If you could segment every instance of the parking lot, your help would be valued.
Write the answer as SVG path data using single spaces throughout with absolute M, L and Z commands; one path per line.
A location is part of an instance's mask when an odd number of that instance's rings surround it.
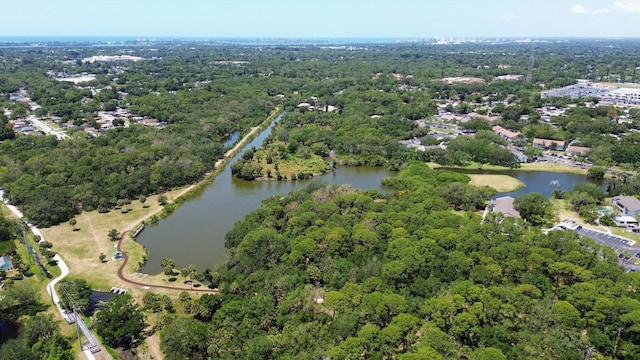
M 597 243 L 611 247 L 618 255 L 620 265 L 629 271 L 640 271 L 640 265 L 635 264 L 636 260 L 640 259 L 640 247 L 635 247 L 635 241 L 630 239 L 626 239 L 622 237 L 605 233 L 591 229 L 580 226 L 572 229 L 580 235 L 591 239 L 597 242 Z M 629 256 L 623 252 L 628 252 Z

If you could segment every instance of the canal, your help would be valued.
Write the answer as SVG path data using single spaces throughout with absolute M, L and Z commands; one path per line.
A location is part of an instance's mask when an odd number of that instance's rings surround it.
M 260 206 L 262 199 L 279 194 L 285 194 L 295 189 L 306 186 L 312 180 L 279 182 L 275 181 L 254 181 L 250 182 L 234 178 L 231 174 L 230 167 L 242 154 L 241 150 L 225 167 L 209 186 L 178 209 L 169 217 L 160 221 L 157 225 L 147 227 L 136 239 L 149 250 L 149 257 L 146 265 L 140 269 L 141 272 L 153 274 L 161 272 L 160 259 L 166 257 L 175 260 L 178 269 L 192 263 L 201 271 L 221 263 L 225 260 L 224 238 L 226 233 L 231 230 L 236 222 Z M 507 195 L 515 197 L 530 192 L 540 192 L 549 198 L 555 189 L 571 190 L 575 184 L 587 181 L 586 176 L 577 174 L 507 170 L 503 171 L 473 170 L 449 169 L 457 172 L 481 174 L 501 174 L 513 176 L 524 183 L 525 187 L 514 192 L 498 193 L 496 197 Z M 374 189 L 382 192 L 381 179 L 395 174 L 384 168 L 376 167 L 351 167 L 343 166 L 333 171 L 314 178 L 331 184 L 350 184 L 362 190 Z M 281 117 L 277 117 L 273 124 L 247 145 L 245 149 L 253 147 L 258 148 L 271 132 L 272 128 Z
M 146 247 L 149 252 L 147 264 L 139 270 L 145 273 L 155 274 L 161 272 L 160 261 L 164 256 L 175 260 L 178 269 L 192 263 L 201 271 L 221 263 L 225 260 L 224 236 L 236 222 L 260 206 L 262 199 L 279 194 L 285 194 L 295 189 L 306 186 L 310 181 L 319 180 L 332 184 L 351 184 L 355 187 L 363 190 L 372 189 L 383 191 L 380 179 L 394 175 L 388 169 L 374 167 L 340 167 L 336 170 L 309 180 L 299 181 L 245 181 L 231 176 L 230 166 L 243 154 L 239 152 L 225 167 L 209 186 L 198 195 L 185 203 L 170 216 L 153 226 L 149 226 L 138 236 L 137 241 Z M 271 132 L 272 125 L 247 145 L 245 149 L 254 147 L 258 148 Z

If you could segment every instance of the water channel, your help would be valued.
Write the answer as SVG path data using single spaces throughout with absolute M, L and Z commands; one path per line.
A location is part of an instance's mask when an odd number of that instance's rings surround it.
M 275 181 L 255 181 L 249 182 L 232 177 L 230 167 L 242 154 L 241 152 L 226 165 L 224 169 L 206 189 L 179 208 L 169 217 L 160 221 L 158 225 L 146 227 L 137 240 L 149 250 L 149 257 L 147 263 L 140 271 L 146 273 L 154 274 L 162 271 L 159 262 L 164 257 L 175 259 L 178 269 L 193 263 L 200 271 L 225 261 L 224 235 L 233 227 L 234 223 L 260 206 L 262 199 L 279 194 L 284 194 L 306 185 L 312 180 L 279 182 Z M 513 176 L 523 182 L 526 186 L 518 191 L 507 193 L 500 193 L 495 196 L 509 195 L 516 197 L 525 193 L 534 191 L 549 196 L 556 189 L 571 190 L 575 184 L 587 181 L 586 176 L 573 174 L 506 170 L 508 171 L 467 170 L 451 169 L 469 173 L 502 174 Z M 313 178 L 332 184 L 350 184 L 359 189 L 374 189 L 384 192 L 380 179 L 394 175 L 388 169 L 376 167 L 349 167 L 343 166 L 332 172 Z M 254 146 L 258 148 L 271 132 L 272 125 L 247 145 L 245 150 Z
M 224 235 L 233 228 L 234 223 L 260 206 L 262 199 L 279 194 L 285 194 L 295 189 L 303 187 L 314 179 L 333 184 L 351 184 L 355 187 L 363 190 L 372 189 L 383 191 L 380 179 L 394 175 L 388 169 L 373 167 L 340 167 L 336 170 L 310 180 L 298 181 L 245 181 L 231 176 L 230 166 L 241 156 L 241 152 L 229 162 L 225 168 L 204 191 L 181 206 L 169 217 L 160 221 L 156 226 L 148 226 L 138 237 L 138 241 L 148 249 L 149 257 L 146 265 L 140 269 L 141 272 L 153 274 L 161 272 L 160 259 L 167 257 L 175 260 L 178 269 L 190 264 L 196 265 L 199 271 L 223 262 L 225 258 Z M 269 127 L 245 147 L 245 150 L 254 146 L 258 148 L 269 135 L 273 128 Z

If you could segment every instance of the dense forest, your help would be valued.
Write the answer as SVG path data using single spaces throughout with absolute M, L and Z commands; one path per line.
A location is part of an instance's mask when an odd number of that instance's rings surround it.
M 171 359 L 234 358 L 314 359 L 326 357 L 345 359 L 371 358 L 424 359 L 531 359 L 636 358 L 640 352 L 640 274 L 622 272 L 613 250 L 577 236 L 572 232 L 553 231 L 545 235 L 538 228 L 520 220 L 491 215 L 482 225 L 478 216 L 471 212 L 452 211 L 454 205 L 443 196 L 451 186 L 467 186 L 468 178 L 461 174 L 434 170 L 415 162 L 395 177 L 384 181 L 395 190 L 386 194 L 358 191 L 347 185 L 335 186 L 316 183 L 287 195 L 266 199 L 260 208 L 238 223 L 226 238 L 229 260 L 212 277 L 223 295 L 181 300 L 188 316 L 167 315 L 159 326 L 164 351 Z
M 639 125 L 637 121 L 614 125 L 604 117 L 575 109 L 566 120 L 560 118 L 557 125 L 540 124 L 533 109 L 544 104 L 538 93 L 540 89 L 570 84 L 578 77 L 599 81 L 637 81 L 636 66 L 637 42 L 618 40 L 614 51 L 607 42 L 578 40 L 569 42 L 530 44 L 464 44 L 444 47 L 415 44 L 373 44 L 351 48 L 300 46 L 216 46 L 186 42 L 159 43 L 157 47 L 129 46 L 125 53 L 143 58 L 136 62 L 86 62 L 81 59 L 97 54 L 122 54 L 115 48 L 85 47 L 2 48 L 0 74 L 0 105 L 11 112 L 8 118 L 1 114 L 0 179 L 7 198 L 20 207 L 33 223 L 47 227 L 67 220 L 79 211 L 97 209 L 105 212 L 123 202 L 198 181 L 223 152 L 222 142 L 234 131 L 245 132 L 262 121 L 279 104 L 288 114 L 271 140 L 273 146 L 253 160 L 271 160 L 273 164 L 238 164 L 236 174 L 246 179 L 278 175 L 273 162 L 315 158 L 313 169 L 322 168 L 319 158 L 331 154 L 341 163 L 353 165 L 367 164 L 395 168 L 412 159 L 459 165 L 472 161 L 517 168 L 518 160 L 503 147 L 502 140 L 487 133 L 451 140 L 446 150 L 414 152 L 397 143 L 401 140 L 419 137 L 424 144 L 435 144 L 428 127 L 417 127 L 414 120 L 429 118 L 436 112 L 436 103 L 449 101 L 451 109 L 463 114 L 475 110 L 481 113 L 493 112 L 502 118 L 496 123 L 535 136 L 578 140 L 580 144 L 593 147 L 593 159 L 604 165 L 616 163 L 638 165 L 638 136 L 616 140 L 613 136 L 593 137 L 594 132 L 617 134 Z M 32 114 L 72 126 L 69 140 L 17 138 L 7 121 L 26 117 L 30 111 L 25 102 L 8 101 L 9 94 L 22 90 L 40 106 Z M 85 134 L 83 128 L 100 128 L 98 112 L 113 112 L 120 108 L 136 116 L 152 118 L 166 125 L 162 130 L 114 120 L 115 127 L 96 139 Z M 527 73 L 532 50 L 537 55 L 532 81 L 493 81 L 497 75 Z M 78 85 L 55 78 L 84 73 L 97 75 L 95 79 Z M 438 79 L 455 76 L 480 77 L 485 83 L 464 84 L 443 82 Z M 308 172 L 300 169 L 294 176 L 308 176 Z M 484 103 L 500 103 L 492 108 L 485 108 Z M 530 120 L 522 121 L 520 115 L 530 115 Z M 552 102 L 567 102 L 571 99 L 557 99 Z M 314 108 L 300 108 L 302 102 Z
M 223 143 L 233 132 L 243 134 L 263 121 L 277 107 L 287 112 L 262 149 L 251 149 L 232 168 L 234 174 L 247 180 L 263 177 L 286 179 L 279 171 L 300 158 L 323 169 L 329 164 L 386 166 L 403 171 L 383 183 L 390 188 L 387 194 L 313 182 L 307 188 L 268 199 L 226 235 L 227 261 L 205 277 L 221 294 L 194 297 L 182 292 L 175 306 L 167 296 L 150 295 L 141 300 L 145 311 L 151 311 L 167 358 L 336 359 L 636 359 L 640 357 L 640 274 L 624 273 L 613 250 L 566 231 L 542 232 L 534 223 L 546 224 L 547 218 L 526 221 L 490 214 L 483 223 L 477 212 L 496 191 L 471 186 L 466 175 L 427 168 L 425 160 L 447 165 L 486 164 L 519 167 L 519 162 L 490 127 L 497 124 L 533 137 L 572 141 L 592 149 L 588 157 L 598 165 L 638 169 L 640 156 L 639 112 L 634 109 L 623 114 L 608 106 L 587 107 L 594 99 L 542 99 L 539 90 L 573 84 L 577 78 L 612 82 L 637 81 L 639 43 L 635 40 L 574 40 L 569 42 L 437 45 L 418 44 L 372 44 L 352 47 L 211 45 L 195 42 L 172 42 L 122 48 L 94 46 L 0 48 L 0 108 L 8 112 L 0 114 L 0 182 L 6 198 L 22 210 L 30 222 L 43 227 L 65 222 L 81 211 L 106 211 L 132 200 L 196 182 L 211 170 L 225 150 Z M 31 288 L 19 282 L 2 292 L 0 321 L 21 327 L 19 336 L 0 347 L 0 356 L 15 359 L 70 358 L 70 346 L 51 317 L 39 313 L 45 309 Z M 145 324 L 140 307 L 128 296 L 111 303 L 97 322 L 97 330 L 109 346 L 137 346 Z M 492 124 L 476 117 L 461 128 L 470 134 L 443 141 L 447 147 L 421 152 L 400 145 L 399 140 L 418 139 L 424 146 L 441 143 L 430 135 L 430 125 L 418 126 L 417 120 L 430 120 L 440 108 L 461 115 L 473 113 L 498 117 Z M 31 114 L 67 127 L 67 137 L 19 135 L 10 124 Z M 121 111 L 162 124 L 158 129 L 117 117 L 112 128 L 91 136 L 85 129 L 100 130 L 99 113 Z M 556 196 L 570 200 L 573 207 L 591 209 L 604 197 L 585 188 Z M 609 183 L 609 194 L 638 194 L 638 177 L 623 177 Z M 144 58 L 136 62 L 86 62 L 81 59 L 99 54 L 127 54 Z M 544 105 L 561 107 L 571 104 L 565 115 L 543 123 L 535 110 Z M 0 222 L 0 251 L 15 252 L 8 243 L 17 236 L 11 223 Z M 84 73 L 97 75 L 94 80 L 76 85 L 55 78 Z M 531 69 L 532 81 L 495 81 L 496 75 L 525 74 Z M 449 83 L 440 79 L 454 76 L 477 77 L 484 80 L 473 84 Z M 26 102 L 10 101 L 10 94 L 22 92 L 41 107 L 31 110 Z M 118 325 L 121 315 L 130 315 L 134 337 Z M 80 280 L 72 292 L 85 297 L 89 287 Z M 288 179 L 309 177 L 309 169 L 289 172 Z M 14 264 L 22 273 L 20 256 L 13 256 Z M 532 53 L 537 59 L 529 70 Z

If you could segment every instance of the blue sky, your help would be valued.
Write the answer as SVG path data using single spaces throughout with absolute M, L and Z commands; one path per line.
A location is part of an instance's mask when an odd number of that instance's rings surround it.
M 570 37 L 640 37 L 640 0 L 390 0 L 0 0 L 0 36 L 83 36 L 194 37 L 339 37 L 411 38 L 450 37 L 544 37 L 550 36 Z

